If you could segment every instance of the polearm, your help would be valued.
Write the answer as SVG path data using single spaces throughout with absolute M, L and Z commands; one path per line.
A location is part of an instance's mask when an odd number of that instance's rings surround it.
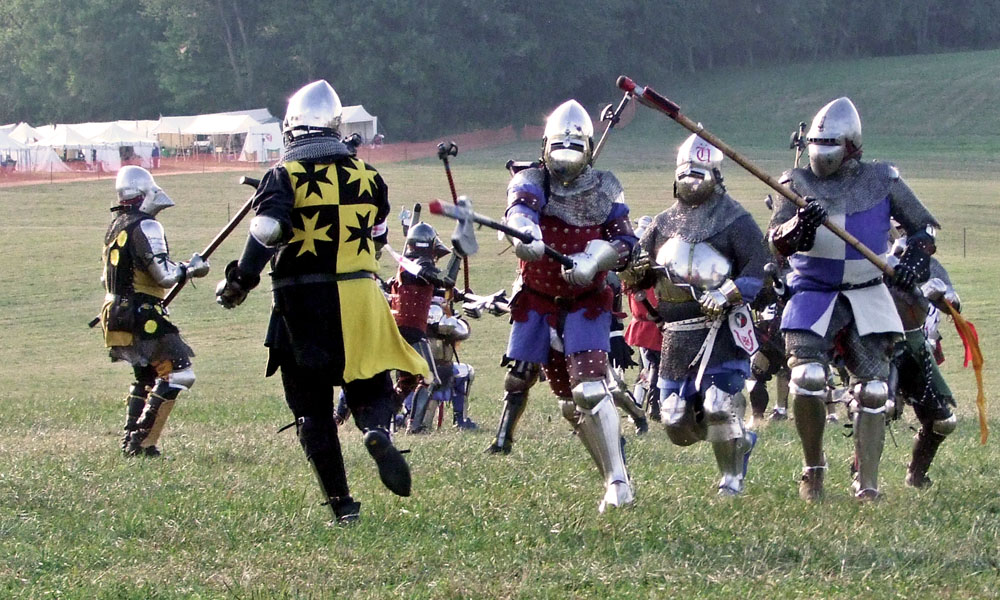
M 439 143 L 437 147 L 439 159 L 443 162 L 451 193 L 454 205 L 458 205 L 458 198 L 456 189 L 450 167 L 449 156 L 457 156 L 458 150 L 457 145 L 452 141 L 445 143 Z M 464 291 L 471 293 L 468 256 L 462 256 L 463 268 Z
M 632 97 L 630 93 L 625 93 L 622 98 L 617 107 L 612 110 L 611 105 L 607 105 L 602 112 L 602 121 L 608 122 L 600 139 L 592 152 L 592 156 L 591 163 L 595 162 L 601 151 L 607 139 L 610 132 L 618 123 L 621 119 L 621 116 Z
M 251 204 L 254 196 L 251 196 L 231 219 L 223 229 L 216 235 L 206 247 L 201 254 L 202 259 L 207 260 L 211 255 L 233 231 L 251 209 Z M 162 302 L 162 306 L 165 307 L 175 298 L 184 286 L 187 280 L 186 278 L 173 286 L 165 297 Z M 260 181 L 254 178 L 244 176 L 239 179 L 240 184 L 248 185 L 255 188 L 259 185 Z M 88 323 L 88 327 L 93 328 L 100 322 L 100 315 L 95 317 Z
M 717 148 L 734 161 L 777 192 L 800 207 L 807 207 L 807 201 L 800 195 L 752 163 L 702 126 L 681 113 L 678 105 L 649 87 L 638 86 L 634 81 L 622 75 L 617 81 L 617 86 L 622 90 L 634 96 L 639 103 L 665 114 L 686 129 L 696 134 Z M 856 250 L 888 276 L 894 276 L 894 270 L 878 255 L 847 231 L 828 218 L 822 223 L 826 228 Z

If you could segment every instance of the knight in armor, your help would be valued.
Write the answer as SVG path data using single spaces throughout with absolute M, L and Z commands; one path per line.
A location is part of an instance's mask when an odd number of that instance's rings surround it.
M 892 164 L 862 161 L 861 121 L 853 103 L 846 96 L 828 103 L 816 115 L 807 134 L 809 166 L 785 172 L 780 180 L 809 201 L 803 209 L 786 199 L 780 199 L 773 213 L 768 235 L 773 251 L 788 257 L 792 272 L 787 281 L 791 294 L 781 319 L 790 370 L 789 391 L 797 430 L 803 445 L 805 464 L 799 490 L 802 499 L 814 502 L 822 497 L 827 460 L 822 448 L 831 360 L 835 346 L 842 353 L 850 379 L 850 393 L 855 406 L 853 427 L 857 468 L 852 488 L 859 500 L 878 498 L 878 469 L 884 442 L 890 352 L 904 330 L 880 269 L 820 224 L 828 217 L 878 255 L 887 255 L 891 216 L 909 234 L 906 247 L 896 268 L 892 284 L 906 289 L 925 276 L 934 249 L 934 231 L 939 224 L 905 184 Z
M 939 336 L 937 329 L 941 311 L 947 312 L 946 302 L 960 312 L 961 302 L 944 267 L 932 256 L 926 278 L 919 286 L 908 289 L 890 288 L 904 328 L 904 339 L 896 344 L 890 370 L 890 396 L 894 403 L 893 417 L 900 417 L 904 403 L 912 406 L 921 427 L 917 432 L 905 481 L 907 485 L 917 488 L 928 487 L 933 483 L 927 473 L 941 443 L 957 426 L 957 418 L 952 409 L 956 404 L 952 393 L 939 370 Z M 893 245 L 889 263 L 894 264 L 905 251 L 907 243 L 906 236 L 901 236 Z
M 177 327 L 169 321 L 163 300 L 168 290 L 190 278 L 206 276 L 210 264 L 195 253 L 189 262 L 175 262 L 171 259 L 163 227 L 156 219 L 157 213 L 175 204 L 156 183 L 149 172 L 138 166 L 125 166 L 117 173 L 116 188 L 119 203 L 111 209 L 114 216 L 105 236 L 102 279 L 106 293 L 100 319 L 107 347 L 112 361 L 125 361 L 132 365 L 135 379 L 126 398 L 126 417 L 122 449 L 126 456 L 142 455 L 155 456 L 160 454 L 156 445 L 180 392 L 190 389 L 195 380 L 191 359 L 195 354 L 182 338 Z
M 389 429 L 395 406 L 390 372 L 396 369 L 429 377 L 427 364 L 400 335 L 378 283 L 376 254 L 387 241 L 389 208 L 386 183 L 374 168 L 354 156 L 338 135 L 342 111 L 341 101 L 328 82 L 321 80 L 306 85 L 291 96 L 283 123 L 285 151 L 282 161 L 265 172 L 252 203 L 255 213 L 241 258 L 227 265 L 225 278 L 216 289 L 218 303 L 227 308 L 238 306 L 259 282 L 262 269 L 270 260 L 273 303 L 265 344 L 268 348 L 267 377 L 280 370 L 286 401 L 293 415 L 300 444 L 318 479 L 325 503 L 331 507 L 336 522 L 345 523 L 358 519 L 360 506 L 350 495 L 334 413 L 333 394 L 335 386 L 341 386 L 364 445 L 376 463 L 382 483 L 396 495 L 409 496 L 412 478 L 407 464 L 392 442 Z
M 656 303 L 655 289 L 651 286 L 642 290 L 626 289 L 630 312 L 632 317 L 624 333 L 626 343 L 639 349 L 642 369 L 633 389 L 633 396 L 639 406 L 645 406 L 649 417 L 660 422 L 660 410 L 658 378 L 662 344 L 662 334 L 659 328 L 659 316 L 655 309 Z M 638 219 L 635 233 L 640 239 L 652 222 L 652 216 L 644 215 Z
M 450 403 L 452 410 L 452 425 L 461 430 L 473 430 L 478 428 L 477 424 L 466 416 L 465 407 L 474 377 L 474 369 L 469 365 L 458 361 L 457 346 L 470 337 L 470 327 L 467 320 L 455 314 L 451 307 L 448 289 L 437 289 L 428 317 L 427 337 L 434 363 L 434 367 L 440 378 L 440 384 L 433 389 L 423 421 L 425 429 L 432 429 L 434 418 L 445 405 Z
M 787 288 L 785 278 L 789 271 L 786 260 L 779 256 L 765 266 L 765 284 L 752 305 L 754 316 L 755 331 L 760 347 L 751 359 L 751 379 L 748 384 L 753 426 L 763 421 L 770 398 L 767 387 L 771 378 L 776 380 L 776 395 L 775 404 L 770 416 L 770 421 L 782 421 L 787 419 L 787 404 L 789 373 L 786 362 L 784 338 L 780 328 L 781 317 L 787 297 Z
M 593 124 L 585 109 L 573 99 L 561 104 L 548 118 L 544 129 L 542 165 L 518 171 L 507 187 L 506 225 L 531 234 L 531 243 L 510 239 L 520 263 L 520 286 L 511 301 L 512 328 L 506 353 L 508 364 L 504 413 L 496 442 L 505 443 L 523 409 L 527 391 L 537 378 L 541 366 L 563 413 L 597 465 L 606 488 L 598 510 L 626 505 L 634 501 L 630 480 L 626 470 L 620 419 L 612 396 L 608 358 L 614 294 L 606 281 L 607 271 L 624 267 L 635 243 L 621 184 L 611 172 L 592 169 Z M 566 269 L 543 253 L 545 244 L 572 258 L 573 267 Z
M 684 446 L 707 440 L 712 446 L 721 477 L 717 488 L 719 495 L 736 495 L 742 493 L 750 455 L 757 437 L 744 426 L 745 401 L 742 392 L 750 370 L 750 354 L 757 349 L 749 306 L 761 289 L 767 255 L 761 231 L 749 213 L 725 192 L 720 167 L 723 156 L 719 150 L 693 134 L 679 147 L 674 183 L 675 204 L 657 215 L 639 242 L 639 251 L 625 279 L 639 290 L 654 285 L 658 301 L 656 309 L 662 321 L 663 338 L 659 377 L 661 419 L 673 444 Z
M 432 405 L 434 392 L 443 385 L 444 380 L 438 369 L 428 332 L 429 319 L 432 312 L 438 317 L 434 326 L 443 319 L 441 306 L 437 306 L 437 312 L 432 310 L 436 286 L 443 282 L 435 264 L 438 259 L 450 254 L 448 248 L 440 241 L 434 228 L 428 223 L 420 221 L 410 225 L 407 230 L 406 246 L 403 255 L 410 265 L 419 267 L 419 273 L 411 273 L 401 265 L 396 276 L 390 283 L 392 314 L 402 336 L 425 360 L 431 373 L 430 378 L 423 378 L 416 374 L 401 371 L 396 381 L 396 395 L 406 406 L 409 415 L 407 431 L 411 433 L 429 432 L 434 413 Z M 459 326 L 454 317 L 448 317 L 443 326 L 445 330 L 450 330 L 450 326 Z

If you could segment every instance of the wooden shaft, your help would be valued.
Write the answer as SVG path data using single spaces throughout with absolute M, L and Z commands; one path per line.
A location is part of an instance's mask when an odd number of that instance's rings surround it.
M 211 256 L 214 252 L 239 224 L 246 215 L 251 209 L 253 198 L 251 196 L 221 231 L 216 235 L 201 253 L 201 257 L 206 260 Z M 179 293 L 188 280 L 186 279 L 173 286 L 162 302 L 165 308 Z M 244 178 L 246 183 L 255 187 L 257 182 L 248 178 Z
M 804 198 L 759 168 L 733 149 L 723 141 L 681 113 L 678 105 L 648 87 L 639 87 L 628 77 L 619 77 L 618 87 L 633 94 L 640 103 L 665 114 L 690 131 L 698 135 L 777 192 L 800 207 L 804 207 L 808 204 Z M 894 275 L 894 270 L 880 257 L 851 234 L 838 225 L 827 219 L 822 224 L 828 229 L 860 253 L 868 260 L 890 277 Z

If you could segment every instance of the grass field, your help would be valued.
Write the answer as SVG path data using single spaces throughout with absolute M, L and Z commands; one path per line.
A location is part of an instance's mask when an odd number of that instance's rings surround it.
M 553 397 L 540 386 L 533 395 L 510 457 L 484 456 L 499 412 L 503 372 L 498 365 L 509 327 L 506 320 L 487 317 L 472 323 L 473 338 L 461 347 L 462 358 L 478 369 L 470 413 L 484 428 L 467 434 L 448 430 L 396 442 L 413 450 L 414 496 L 402 500 L 383 489 L 353 427 L 342 431 L 352 492 L 363 504 L 363 520 L 352 528 L 327 527 L 328 514 L 293 432 L 274 433 L 290 420 L 277 380 L 264 379 L 262 338 L 270 305 L 266 285 L 234 312 L 214 305 L 213 288 L 225 264 L 241 251 L 244 228 L 213 257 L 214 273 L 171 305 L 173 317 L 197 352 L 198 384 L 178 402 L 162 442 L 163 460 L 123 460 L 117 450 L 129 368 L 108 362 L 98 333 L 84 326 L 100 307 L 100 246 L 113 193 L 111 181 L 0 188 L 0 546 L 0 598 L 857 598 L 982 598 L 1000 595 L 1000 509 L 996 401 L 988 409 L 994 436 L 986 447 L 979 446 L 973 373 L 961 367 L 961 344 L 946 322 L 944 372 L 959 401 L 960 426 L 944 445 L 932 470 L 935 486 L 920 492 L 902 486 L 912 438 L 912 415 L 893 425 L 882 461 L 883 502 L 860 506 L 850 497 L 847 463 L 853 442 L 837 427 L 828 428 L 828 499 L 809 507 L 796 497 L 802 455 L 792 423 L 763 428 L 743 497 L 724 501 L 715 496 L 716 471 L 709 446 L 673 447 L 658 427 L 640 439 L 626 431 L 628 460 L 639 498 L 634 508 L 599 516 L 595 508 L 602 492 L 595 467 L 561 418 Z M 870 138 L 868 158 L 897 158 L 908 182 L 943 224 L 938 251 L 963 298 L 964 313 L 977 325 L 986 357 L 987 393 L 1000 385 L 993 363 L 999 338 L 1000 190 L 995 172 L 997 130 L 958 130 L 954 147 L 939 129 L 927 145 L 886 125 L 876 125 Z M 633 216 L 654 214 L 668 205 L 674 149 L 685 136 L 679 128 L 643 112 L 610 143 L 601 161 L 623 181 Z M 248 196 L 230 173 L 163 177 L 158 181 L 179 204 L 162 215 L 175 257 L 184 258 L 207 242 Z M 506 158 L 530 158 L 538 152 L 535 142 L 457 156 L 452 165 L 457 184 L 481 212 L 497 216 L 503 211 Z M 394 208 L 450 194 L 440 164 L 422 162 L 381 166 Z M 748 156 L 776 174 L 790 163 L 786 133 L 837 92 L 828 87 L 780 125 L 775 142 L 743 137 Z M 516 262 L 489 231 L 482 230 L 482 252 L 473 258 L 473 288 L 483 293 L 510 286 Z M 746 94 L 757 108 L 740 119 L 751 132 L 759 126 L 753 114 L 774 118 L 758 92 L 782 76 L 777 69 L 745 76 L 763 87 L 727 88 L 716 79 L 716 96 Z M 764 224 L 763 186 L 726 161 L 728 189 Z M 996 52 L 942 58 L 928 77 L 996 69 Z M 914 58 L 840 66 L 836 73 L 881 70 L 904 82 L 922 62 Z M 992 148 L 992 156 L 965 151 L 973 143 Z M 697 112 L 694 92 L 684 92 L 693 118 Z M 902 128 L 920 123 L 920 114 L 908 113 Z M 995 83 L 983 83 L 976 91 L 989 96 Z M 432 219 L 443 236 L 452 225 Z M 708 103 L 707 113 L 721 114 L 721 104 Z

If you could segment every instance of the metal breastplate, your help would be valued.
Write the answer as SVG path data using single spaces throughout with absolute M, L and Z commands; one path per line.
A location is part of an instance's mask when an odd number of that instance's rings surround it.
M 717 288 L 728 279 L 732 268 L 731 262 L 706 242 L 691 243 L 676 237 L 670 239 L 657 250 L 655 261 L 659 276 L 655 286 L 658 300 L 677 303 L 693 300 L 704 291 Z

